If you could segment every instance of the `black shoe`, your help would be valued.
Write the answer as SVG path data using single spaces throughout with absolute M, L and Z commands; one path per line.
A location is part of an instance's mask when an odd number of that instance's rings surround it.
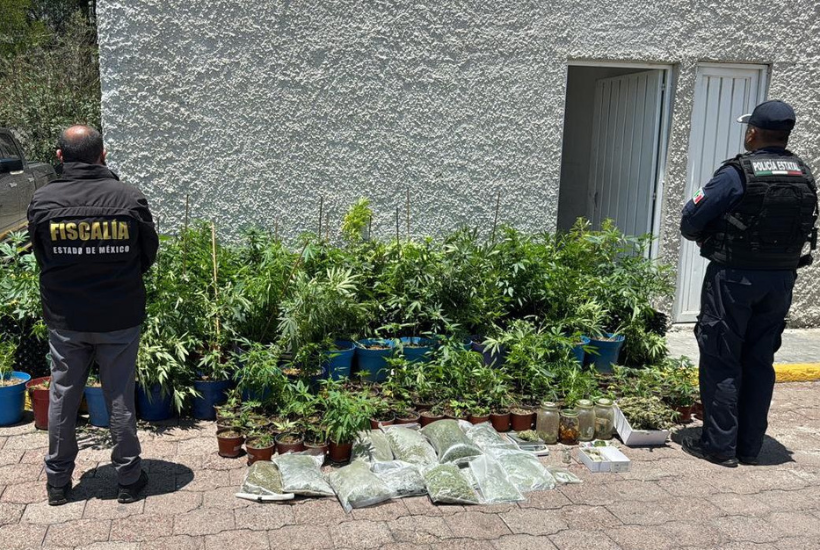
M 70 482 L 61 487 L 55 487 L 47 483 L 48 504 L 51 506 L 57 506 L 65 504 L 68 502 L 68 494 L 72 487 L 72 483 Z
M 742 464 L 746 465 L 755 466 L 759 465 L 759 460 L 757 457 L 739 456 L 737 457 L 738 461 Z
M 697 458 L 706 460 L 715 464 L 726 467 L 733 468 L 738 467 L 738 459 L 734 457 L 727 458 L 723 458 L 716 455 L 706 453 L 703 448 L 701 441 L 699 439 L 687 438 L 683 440 L 682 448 L 686 453 Z
M 145 471 L 141 471 L 140 476 L 134 483 L 127 485 L 119 485 L 119 490 L 117 499 L 119 503 L 124 504 L 132 503 L 138 500 L 140 492 L 144 489 L 148 482 L 148 477 Z

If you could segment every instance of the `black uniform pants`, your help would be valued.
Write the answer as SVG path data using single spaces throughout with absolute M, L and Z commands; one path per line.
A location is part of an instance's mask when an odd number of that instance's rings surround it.
M 779 349 L 786 316 L 791 304 L 796 272 L 785 270 L 744 270 L 727 268 L 713 262 L 707 268 L 703 285 L 701 309 L 695 331 L 700 350 L 699 376 L 701 396 L 704 408 L 703 445 L 707 452 L 723 458 L 739 456 L 753 458 L 759 454 L 767 426 L 767 418 L 775 381 L 774 354 Z

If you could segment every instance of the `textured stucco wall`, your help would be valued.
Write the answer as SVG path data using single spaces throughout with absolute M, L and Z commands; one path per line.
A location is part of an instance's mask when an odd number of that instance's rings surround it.
M 501 219 L 533 231 L 556 226 L 567 59 L 590 59 L 669 63 L 677 67 L 663 216 L 662 257 L 676 265 L 680 238 L 676 228 L 683 198 L 696 63 L 700 61 L 751 62 L 773 65 L 769 96 L 792 102 L 800 118 L 792 146 L 820 171 L 820 40 L 820 4 L 812 0 L 793 0 L 776 5 L 758 0 L 704 1 L 579 0 L 574 2 L 529 2 L 457 1 L 418 3 L 400 1 L 262 2 L 255 0 L 98 0 L 104 130 L 112 166 L 127 180 L 145 189 L 165 228 L 179 226 L 185 193 L 192 195 L 192 215 L 216 219 L 222 227 L 235 228 L 252 224 L 279 225 L 291 234 L 314 228 L 321 194 L 336 224 L 347 204 L 362 194 L 373 198 L 378 215 L 374 229 L 385 234 L 393 229 L 392 210 L 411 187 L 414 233 L 433 233 L 465 223 L 488 227 L 492 220 L 496 192 L 502 192 Z M 795 324 L 820 324 L 820 268 L 802 271 L 792 318 Z

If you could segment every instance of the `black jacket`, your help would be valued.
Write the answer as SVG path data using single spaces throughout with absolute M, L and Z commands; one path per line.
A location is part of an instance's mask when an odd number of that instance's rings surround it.
M 87 332 L 109 332 L 141 325 L 145 314 L 145 291 L 142 276 L 155 261 L 158 245 L 158 239 L 146 199 L 139 190 L 123 183 L 106 166 L 81 163 L 66 163 L 60 178 L 37 190 L 28 209 L 29 230 L 35 254 L 41 269 L 40 286 L 45 322 L 51 328 Z

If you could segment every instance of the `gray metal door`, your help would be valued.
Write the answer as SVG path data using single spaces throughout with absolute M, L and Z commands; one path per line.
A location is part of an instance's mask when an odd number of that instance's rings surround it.
M 665 71 L 659 69 L 645 71 L 612 78 L 601 79 L 596 82 L 588 202 L 588 217 L 597 229 L 605 219 L 612 219 L 620 230 L 629 235 L 641 235 L 652 232 L 654 201 L 657 181 Z
M 737 117 L 753 110 L 754 106 L 763 101 L 765 96 L 767 67 L 758 65 L 738 66 L 709 65 L 698 66 L 690 134 L 688 167 L 685 196 L 686 200 L 692 197 L 696 190 L 706 183 L 723 161 L 743 151 L 743 141 L 745 126 L 736 122 Z M 676 322 L 694 322 L 700 309 L 701 288 L 707 261 L 699 255 L 699 249 L 695 243 L 684 240 L 681 247 L 674 318 Z

